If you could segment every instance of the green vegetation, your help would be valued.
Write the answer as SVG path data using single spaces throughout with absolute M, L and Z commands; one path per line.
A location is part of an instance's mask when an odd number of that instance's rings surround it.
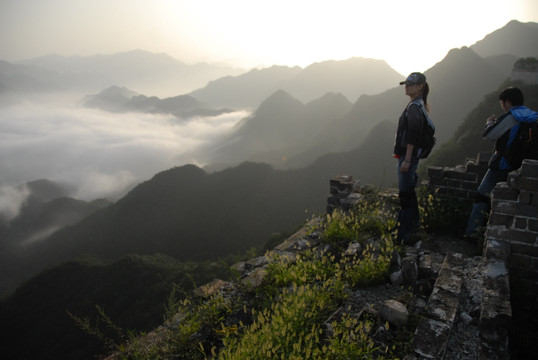
M 417 195 L 421 217 L 422 230 L 428 233 L 448 234 L 453 235 L 463 234 L 465 229 L 472 205 L 472 200 L 465 201 L 459 198 L 448 196 L 439 196 L 430 189 L 424 186 L 417 188 Z
M 382 210 L 378 201 L 367 201 L 349 213 L 337 211 L 326 219 L 321 228 L 315 230 L 322 233 L 319 248 L 305 251 L 292 260 L 287 256 L 267 254 L 271 259 L 262 285 L 254 289 L 244 285 L 236 284 L 236 290 L 226 294 L 220 293 L 206 300 L 198 298 L 187 299 L 181 302 L 176 316 L 168 321 L 166 335 L 149 345 L 143 337 L 131 339 L 128 343 L 117 347 L 116 359 L 257 359 L 267 358 L 286 359 L 390 359 L 399 357 L 393 349 L 403 349 L 398 343 L 390 347 L 377 345 L 372 339 L 375 321 L 368 318 L 357 318 L 351 313 L 343 313 L 328 324 L 324 323 L 346 300 L 353 289 L 379 284 L 387 280 L 391 254 L 395 251 L 390 237 L 395 222 L 388 220 L 394 216 L 390 212 Z M 345 255 L 341 250 L 353 240 L 363 244 L 363 250 L 357 254 Z
M 264 248 L 270 260 L 262 285 L 254 289 L 235 281 L 234 289 L 207 299 L 188 295 L 192 289 L 215 278 L 227 279 L 231 275 L 227 266 L 242 258 L 231 257 L 218 263 L 183 263 L 163 255 L 144 256 L 132 255 L 110 262 L 88 257 L 49 269 L 20 288 L 12 297 L 1 303 L 0 312 L 2 322 L 12 329 L 8 337 L 20 353 L 11 355 L 33 356 L 32 351 L 40 351 L 41 358 L 46 358 L 47 351 L 81 359 L 91 359 L 95 354 L 114 351 L 117 359 L 196 359 L 297 358 L 327 359 L 398 358 L 405 354 L 414 329 L 394 329 L 391 345 L 375 343 L 372 331 L 384 325 L 371 318 L 357 315 L 356 311 L 346 311 L 324 324 L 348 299 L 349 295 L 357 288 L 365 288 L 386 282 L 392 256 L 396 248 L 392 242 L 396 215 L 390 199 L 383 198 L 375 190 L 350 212 L 336 211 L 310 231 L 319 235 L 318 247 L 302 252 L 293 258 L 268 251 L 289 234 L 273 234 Z M 464 204 L 437 197 L 422 186 L 418 192 L 424 231 L 441 233 L 454 230 L 450 224 L 461 223 L 468 210 Z M 31 338 L 20 335 L 32 326 L 37 336 Z M 252 247 L 243 257 L 256 257 L 260 250 Z M 148 332 L 162 324 L 164 313 L 165 324 L 157 334 Z M 346 251 L 351 244 L 361 247 L 356 253 Z M 55 341 L 60 345 L 53 349 L 44 345 Z M 54 323 L 54 332 L 48 328 Z M 47 289 L 45 297 L 41 289 Z

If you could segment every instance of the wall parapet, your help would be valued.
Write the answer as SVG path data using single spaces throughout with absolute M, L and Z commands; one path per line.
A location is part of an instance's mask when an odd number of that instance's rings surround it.
M 481 356 L 488 359 L 509 358 L 508 344 L 509 330 L 513 322 L 512 308 L 521 314 L 526 314 L 535 321 L 538 317 L 535 306 L 538 301 L 538 160 L 525 159 L 519 170 L 510 173 L 507 182 L 499 183 L 492 192 L 491 210 L 485 232 L 482 265 L 484 271 L 482 279 L 482 299 L 480 313 Z M 452 197 L 472 201 L 478 186 L 487 170 L 487 162 L 488 154 L 482 153 L 475 159 L 468 159 L 465 165 L 452 168 L 428 167 L 429 184 L 439 196 Z M 502 358 L 497 354 L 506 354 Z

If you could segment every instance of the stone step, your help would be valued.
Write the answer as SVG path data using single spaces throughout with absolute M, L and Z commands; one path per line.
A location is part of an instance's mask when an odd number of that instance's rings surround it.
M 439 272 L 422 318 L 418 324 L 412 344 L 412 348 L 417 359 L 443 359 L 448 345 L 452 329 L 458 313 L 460 294 L 462 290 L 463 282 L 467 265 L 467 260 L 461 253 L 448 253 L 445 257 Z

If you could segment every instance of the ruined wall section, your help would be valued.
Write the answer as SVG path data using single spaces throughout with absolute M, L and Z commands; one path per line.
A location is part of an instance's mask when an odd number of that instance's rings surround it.
M 521 168 L 517 171 L 510 173 L 507 183 L 501 183 L 494 189 L 492 199 L 492 208 L 485 236 L 486 240 L 484 253 L 487 258 L 495 258 L 502 259 L 507 262 L 510 275 L 510 285 L 513 305 L 527 310 L 536 313 L 535 307 L 538 302 L 538 160 L 524 160 Z

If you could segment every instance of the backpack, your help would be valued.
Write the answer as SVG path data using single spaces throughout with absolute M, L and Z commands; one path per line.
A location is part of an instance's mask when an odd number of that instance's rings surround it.
M 422 104 L 415 102 L 421 109 L 424 116 L 425 120 L 423 124 L 422 135 L 419 141 L 418 148 L 421 149 L 419 157 L 420 159 L 424 159 L 428 157 L 432 150 L 436 142 L 435 131 L 435 127 L 428 113 Z
M 503 156 L 511 169 L 516 170 L 521 166 L 523 159 L 534 159 L 538 160 L 538 121 L 528 122 L 518 122 L 518 123 L 512 127 L 508 141 Z

